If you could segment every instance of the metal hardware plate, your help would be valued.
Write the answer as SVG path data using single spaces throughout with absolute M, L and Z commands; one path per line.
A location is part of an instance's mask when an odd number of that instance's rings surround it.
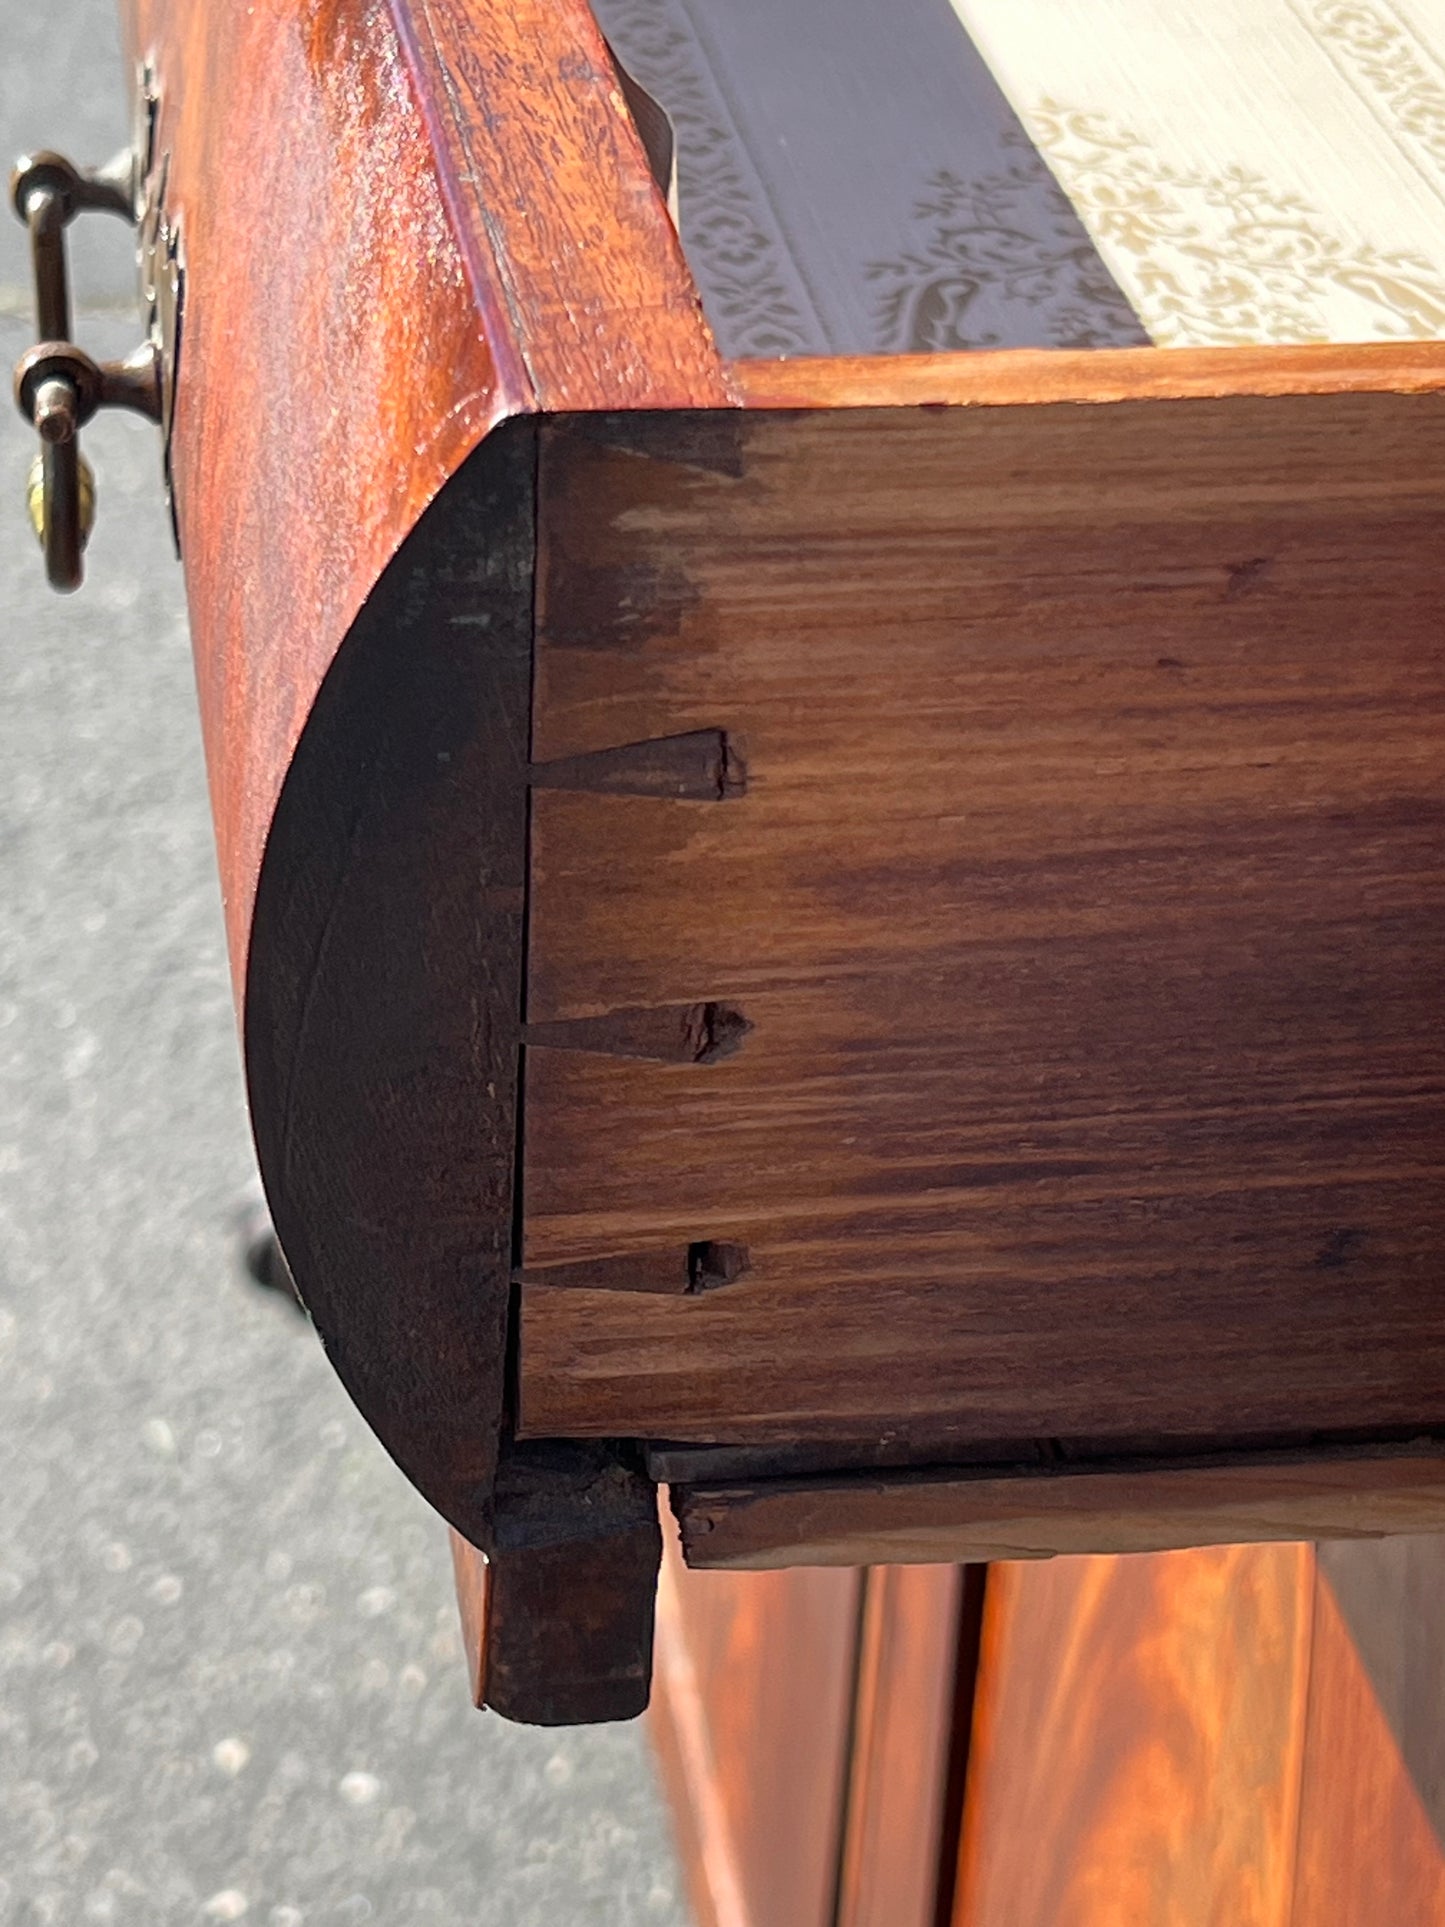
M 182 240 L 165 204 L 169 157 L 159 148 L 160 94 L 154 70 L 148 63 L 139 70 L 134 144 L 102 169 L 83 170 L 52 151 L 23 158 L 14 173 L 12 195 L 16 213 L 29 229 L 40 342 L 19 361 L 15 377 L 15 400 L 40 437 L 41 453 L 28 482 L 28 503 L 53 588 L 78 588 L 83 576 L 82 557 L 94 512 L 95 481 L 79 450 L 79 431 L 100 407 L 122 406 L 143 413 L 162 428 L 163 476 L 178 554 L 179 540 L 173 493 L 171 451 L 184 287 Z M 73 342 L 65 229 L 76 214 L 90 209 L 117 214 L 137 225 L 139 285 L 146 332 L 141 346 L 123 361 L 98 364 Z

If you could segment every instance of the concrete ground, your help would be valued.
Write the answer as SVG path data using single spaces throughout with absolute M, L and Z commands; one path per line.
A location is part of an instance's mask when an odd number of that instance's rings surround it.
M 107 418 L 87 432 L 101 499 L 86 588 L 69 601 L 49 594 L 20 503 L 31 436 L 9 409 L 0 410 L 0 1922 L 178 1927 L 239 1920 L 271 1927 L 593 1927 L 685 1927 L 678 1872 L 643 1733 L 635 1727 L 544 1733 L 470 1711 L 443 1529 L 391 1465 L 346 1401 L 308 1328 L 287 1307 L 242 1282 L 228 1217 L 250 1167 L 178 567 L 161 509 L 155 438 L 143 423 Z M 126 137 L 124 86 L 110 0 L 0 0 L 0 152 L 48 143 L 99 160 Z M 113 353 L 135 339 L 128 235 L 91 216 L 72 230 L 84 345 Z M 23 238 L 7 219 L 0 245 L 0 353 L 7 365 L 30 341 Z

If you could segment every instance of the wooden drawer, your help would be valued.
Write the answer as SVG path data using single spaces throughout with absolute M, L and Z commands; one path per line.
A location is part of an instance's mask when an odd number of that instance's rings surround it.
M 682 243 L 598 24 L 580 0 L 260 0 L 249 9 L 126 0 L 129 43 L 150 104 L 138 211 L 164 220 L 183 294 L 170 451 L 254 1130 L 280 1242 L 333 1363 L 389 1452 L 457 1532 L 481 1696 L 521 1718 L 635 1713 L 647 1696 L 659 1483 L 670 1485 L 693 1566 L 877 1565 L 1427 1529 L 1445 1520 L 1445 1058 L 1436 991 L 1445 920 L 1440 593 L 1445 350 L 1403 295 L 1365 343 L 1156 348 L 1083 190 L 1066 206 L 1037 110 L 938 3 L 949 59 L 890 28 L 910 88 L 961 111 L 912 121 L 880 84 L 849 154 L 902 157 L 950 124 L 983 171 L 1034 140 L 1022 196 L 1115 321 L 1104 330 L 995 260 L 988 290 L 930 280 L 931 354 L 797 355 L 800 340 L 718 345 L 720 232 L 689 215 L 686 114 L 679 114 Z M 748 46 L 761 78 L 722 131 L 740 153 L 767 120 L 772 185 L 805 61 L 758 55 L 791 27 L 776 9 L 738 7 L 707 60 L 718 89 Z M 797 178 L 825 179 L 813 128 L 796 130 Z M 834 24 L 880 41 L 877 8 L 838 5 Z M 822 260 L 793 219 L 792 266 Z

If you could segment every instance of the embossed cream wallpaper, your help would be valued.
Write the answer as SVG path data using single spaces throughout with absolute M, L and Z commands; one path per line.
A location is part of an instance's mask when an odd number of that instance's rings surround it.
M 1181 0 L 952 0 L 956 11 L 1089 229 L 1100 254 L 1155 340 L 1162 345 L 1445 337 L 1445 0 L 1214 0 L 1206 7 L 1186 7 Z

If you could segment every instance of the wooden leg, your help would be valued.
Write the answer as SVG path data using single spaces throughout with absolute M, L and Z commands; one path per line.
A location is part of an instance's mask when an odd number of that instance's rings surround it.
M 635 1718 L 647 1708 L 650 1690 L 655 1592 L 662 1547 L 655 1485 L 605 1448 L 552 1442 L 510 1446 L 503 1457 L 497 1485 L 494 1545 L 485 1556 L 453 1530 L 452 1547 L 474 1702 L 510 1719 L 536 1725 L 581 1724 Z

